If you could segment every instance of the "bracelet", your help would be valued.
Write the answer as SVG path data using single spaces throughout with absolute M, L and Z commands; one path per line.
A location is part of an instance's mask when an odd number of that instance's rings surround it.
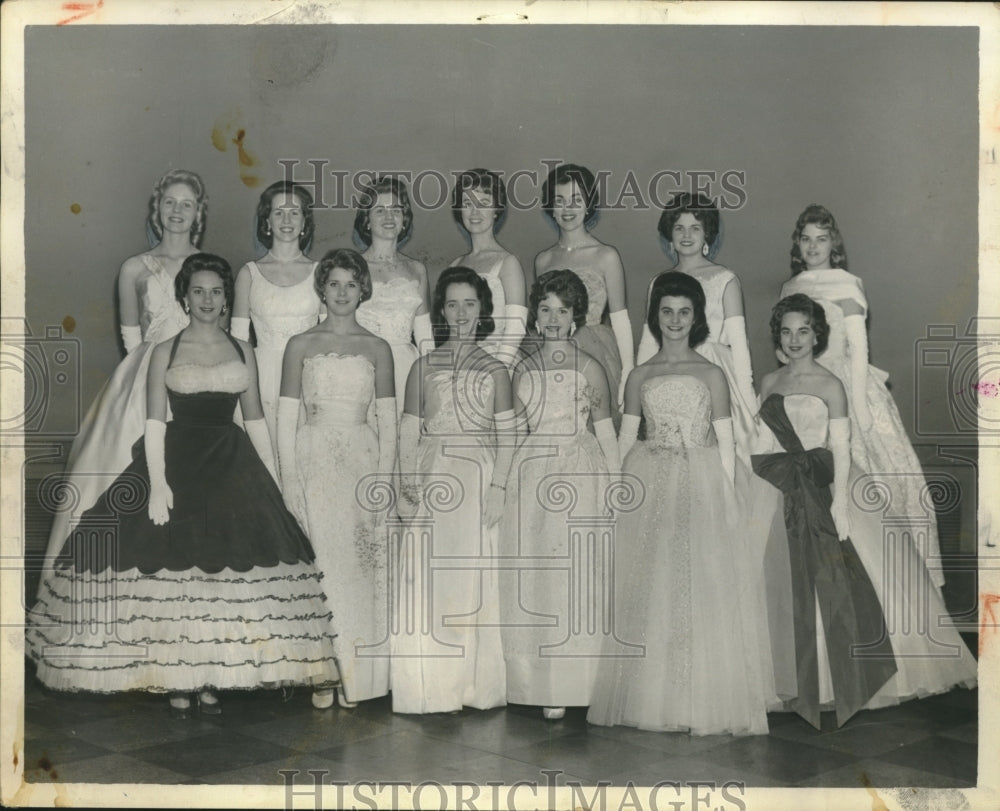
M 504 485 L 500 485 L 496 483 L 491 482 L 491 487 L 495 487 L 505 492 L 506 488 Z

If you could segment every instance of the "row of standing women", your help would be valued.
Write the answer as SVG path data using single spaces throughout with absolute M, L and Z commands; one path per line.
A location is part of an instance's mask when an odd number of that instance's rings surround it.
M 782 294 L 809 293 L 777 308 L 771 327 L 784 367 L 763 379 L 758 420 L 738 278 L 709 259 L 719 231 L 718 212 L 703 198 L 679 194 L 659 221 L 676 267 L 653 280 L 635 369 L 619 254 L 587 231 L 599 204 L 594 177 L 585 168 L 566 164 L 551 172 L 542 204 L 559 228 L 559 241 L 537 257 L 529 302 L 520 265 L 495 239 L 506 204 L 500 175 L 477 169 L 461 175 L 453 200 L 455 216 L 471 237 L 471 250 L 441 275 L 428 313 L 426 270 L 397 250 L 413 224 L 404 184 L 388 177 L 373 184 L 354 226 L 367 251 L 334 250 L 317 264 L 304 257 L 314 232 L 308 192 L 278 183 L 261 195 L 256 236 L 267 252 L 236 276 L 231 339 L 221 327 L 231 276 L 213 258 L 195 254 L 203 231 L 205 188 L 193 173 L 169 172 L 156 187 L 148 223 L 161 241 L 121 270 L 123 336 L 129 353 L 88 415 L 69 462 L 75 506 L 56 517 L 36 616 L 64 617 L 77 609 L 79 579 L 106 577 L 106 560 L 78 555 L 89 517 L 105 511 L 115 485 L 131 476 L 150 489 L 148 517 L 140 498 L 118 523 L 117 617 L 111 638 L 65 639 L 43 623 L 33 623 L 27 640 L 44 682 L 65 689 L 198 691 L 202 711 L 219 710 L 212 689 L 312 681 L 316 706 L 331 704 L 336 679 L 342 705 L 391 692 L 398 712 L 430 712 L 513 702 L 540 705 L 554 718 L 570 705 L 590 705 L 590 721 L 702 732 L 766 732 L 765 711 L 786 701 L 816 725 L 820 705 L 835 705 L 840 723 L 855 711 L 975 682 L 975 665 L 943 609 L 933 529 L 922 547 L 908 538 L 887 565 L 879 522 L 851 505 L 844 488 L 867 473 L 887 477 L 910 516 L 920 495 L 921 472 L 880 373 L 867 365 L 862 284 L 847 271 L 843 242 L 830 213 L 811 205 L 798 220 L 793 238 L 793 277 Z M 267 616 L 267 598 L 288 609 L 297 600 L 312 627 L 275 628 L 272 640 L 298 640 L 282 656 L 246 655 L 247 639 L 196 604 L 224 573 L 264 573 L 233 577 Z M 99 663 L 73 654 L 123 640 L 161 647 L 164 655 Z M 172 655 L 156 621 L 209 617 L 211 630 L 184 631 Z M 395 482 L 402 539 L 388 540 L 383 494 Z M 561 482 L 573 488 L 573 511 L 591 530 L 577 532 L 559 504 Z M 266 463 L 278 458 L 286 510 L 248 441 Z M 816 480 L 795 478 L 781 460 L 804 453 Z M 212 640 L 211 662 L 189 667 L 191 646 Z M 130 534 L 166 539 L 130 556 Z M 169 592 L 181 615 L 148 611 Z M 238 398 L 247 434 L 229 430 Z M 312 583 L 290 596 L 276 587 L 285 582 Z M 932 616 L 944 630 L 917 634 Z M 175 694 L 170 706 L 184 713 L 187 697 Z M 168 401 L 174 417 L 160 442 Z M 171 485 L 164 496 L 162 446 Z M 252 322 L 257 353 L 245 342 Z M 143 448 L 129 466 L 131 443 Z M 218 477 L 219 465 L 241 477 Z M 413 530 L 430 518 L 433 532 Z M 453 503 L 434 506 L 443 491 Z

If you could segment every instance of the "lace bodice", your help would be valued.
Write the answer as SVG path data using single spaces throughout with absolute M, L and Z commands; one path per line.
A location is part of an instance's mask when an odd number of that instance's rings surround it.
M 304 358 L 302 374 L 302 392 L 307 422 L 312 425 L 350 426 L 365 423 L 369 406 L 374 396 L 374 367 L 366 357 L 359 355 L 341 355 L 336 352 Z
M 582 372 L 574 369 L 545 370 L 531 369 L 523 373 L 519 380 L 517 396 L 524 405 L 530 432 L 550 436 L 580 435 L 587 432 L 587 421 L 593 402 L 593 389 Z
M 718 268 L 704 274 L 698 274 L 696 278 L 702 286 L 706 299 L 706 305 L 705 312 L 710 332 L 707 340 L 720 344 L 725 316 L 723 302 L 724 291 L 731 280 L 736 278 L 733 272 L 725 268 Z
M 423 302 L 419 293 L 419 284 L 417 280 L 397 277 L 385 282 L 372 280 L 373 293 L 371 298 L 361 304 L 357 311 L 357 320 L 365 328 L 392 344 L 406 344 L 411 342 L 415 314 Z
M 175 296 L 174 279 L 155 256 L 145 254 L 140 257 L 147 270 L 135 281 L 139 305 L 139 325 L 145 342 L 156 343 L 168 340 L 189 324 L 189 319 Z
M 494 407 L 494 381 L 491 373 L 476 369 L 448 369 L 430 372 L 425 379 L 424 433 L 435 435 L 455 435 L 492 431 Z
M 643 413 L 647 421 L 647 446 L 653 448 L 698 447 L 710 447 L 716 444 L 711 424 L 711 396 L 708 387 L 698 378 L 688 375 L 660 375 L 646 380 L 642 385 L 640 393 Z
M 603 275 L 598 271 L 589 267 L 573 267 L 573 271 L 580 278 L 587 290 L 588 296 L 588 307 L 586 324 L 590 326 L 600 324 L 607 304 L 607 290 Z
M 274 284 L 267 279 L 253 261 L 247 265 L 250 271 L 252 282 L 249 295 L 250 317 L 253 323 L 259 348 L 282 349 L 291 337 L 305 331 L 317 323 L 321 307 L 321 302 L 314 288 L 312 271 L 298 284 L 283 286 Z
M 190 394 L 206 392 L 215 392 L 235 394 L 243 392 L 249 387 L 250 379 L 248 369 L 242 361 L 235 359 L 212 365 L 182 364 L 170 366 L 165 373 L 165 384 L 169 390 L 182 394 Z

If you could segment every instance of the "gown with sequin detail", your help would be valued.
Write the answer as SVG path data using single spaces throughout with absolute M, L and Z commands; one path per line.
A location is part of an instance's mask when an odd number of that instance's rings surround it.
M 851 371 L 851 356 L 844 325 L 844 312 L 836 301 L 851 300 L 867 314 L 867 301 L 860 278 L 840 269 L 802 271 L 783 285 L 781 297 L 803 292 L 822 306 L 830 328 L 828 348 L 815 359 L 839 378 L 847 391 L 851 423 L 851 460 L 881 488 L 887 488 L 891 497 L 885 508 L 885 523 L 916 539 L 917 550 L 938 588 L 944 584 L 936 520 L 927 491 L 922 468 L 903 426 L 897 407 L 886 385 L 889 374 L 869 364 L 865 384 L 865 393 L 872 420 L 871 429 L 861 430 L 852 403 L 853 381 Z
M 654 376 L 643 383 L 640 394 L 648 438 L 635 444 L 624 461 L 623 472 L 634 476 L 645 485 L 644 501 L 635 509 L 618 515 L 614 561 L 613 637 L 605 643 L 587 719 L 594 724 L 631 726 L 655 731 L 686 730 L 694 734 L 766 734 L 766 696 L 759 664 L 757 628 L 746 578 L 747 551 L 733 487 L 726 479 L 711 424 L 711 397 L 706 384 L 689 375 Z
M 306 511 L 305 526 L 316 553 L 316 564 L 324 576 L 323 584 L 336 622 L 338 664 L 347 700 L 358 701 L 385 695 L 389 688 L 389 659 L 387 605 L 388 546 L 385 523 L 377 521 L 375 495 L 369 491 L 378 468 L 379 438 L 365 420 L 374 395 L 374 368 L 366 357 L 331 353 L 305 358 L 302 373 L 302 395 L 305 417 L 296 436 L 296 460 Z
M 258 372 L 258 384 L 264 416 L 271 437 L 273 453 L 277 459 L 277 410 L 280 391 L 283 356 L 288 340 L 317 324 L 323 308 L 314 286 L 314 272 L 317 262 L 301 281 L 292 285 L 276 285 L 267 279 L 254 261 L 246 263 L 252 277 L 249 298 L 249 312 L 257 342 L 255 350 Z
M 397 415 L 401 415 L 404 402 L 405 385 L 410 369 L 418 356 L 418 351 L 412 340 L 414 317 L 422 302 L 418 280 L 396 277 L 385 282 L 372 280 L 372 297 L 358 307 L 356 315 L 359 324 L 390 344 L 394 365 L 395 389 Z
M 404 528 L 401 546 L 392 641 L 391 687 L 394 712 L 427 713 L 460 710 L 463 705 L 481 709 L 504 705 L 506 692 L 504 660 L 499 625 L 499 599 L 495 566 L 499 527 L 485 528 L 482 518 L 483 502 L 492 477 L 495 454 L 492 427 L 493 378 L 487 371 L 450 369 L 431 372 L 425 377 L 425 420 L 418 446 L 418 469 L 424 489 L 424 505 L 413 523 Z
M 507 700 L 512 703 L 545 706 L 585 706 L 589 703 L 602 642 L 603 555 L 599 540 L 613 522 L 606 506 L 609 482 L 608 468 L 598 442 L 586 428 L 594 394 L 581 369 L 542 370 L 531 367 L 520 376 L 517 394 L 525 408 L 530 433 L 516 453 L 508 480 L 505 515 L 501 527 L 501 555 L 518 559 L 518 567 L 500 571 L 502 634 L 507 671 Z
M 50 575 L 52 564 L 82 513 L 93 506 L 101 495 L 132 460 L 132 445 L 143 435 L 146 416 L 146 383 L 151 352 L 155 344 L 173 337 L 188 324 L 188 317 L 175 297 L 174 279 L 155 256 L 144 254 L 140 257 L 146 270 L 138 281 L 139 323 L 143 341 L 122 360 L 89 409 L 73 442 L 66 466 L 66 480 L 60 487 L 46 554 L 44 578 Z
M 754 416 L 756 412 L 756 401 L 747 402 L 738 383 L 731 347 L 724 339 L 723 330 L 725 319 L 723 300 L 725 290 L 731 281 L 737 278 L 733 272 L 723 266 L 694 276 L 702 286 L 706 298 L 705 313 L 709 329 L 709 337 L 695 348 L 697 352 L 722 369 L 726 377 L 730 393 L 730 408 L 738 456 L 748 467 L 754 429 Z M 657 350 L 656 342 L 645 324 L 637 362 L 644 361 Z
M 135 459 L 111 485 L 100 505 L 84 514 L 56 561 L 53 576 L 42 583 L 36 606 L 31 613 L 25 642 L 43 683 L 55 689 L 106 692 L 137 690 L 188 692 L 208 687 L 226 689 L 328 680 L 336 677 L 331 619 L 309 541 L 285 506 L 280 492 L 243 430 L 233 422 L 234 406 L 251 379 L 242 359 L 209 366 L 184 364 L 168 367 L 165 378 L 173 419 L 166 425 L 164 470 L 174 498 L 167 523 L 157 526 L 148 518 L 149 477 L 142 438 L 134 446 Z
M 874 709 L 976 683 L 977 663 L 957 632 L 946 607 L 915 547 L 905 537 L 883 531 L 880 515 L 864 510 L 865 505 L 849 498 L 850 542 L 879 603 L 878 630 L 868 630 L 868 639 L 856 640 L 876 667 L 879 662 L 877 647 L 888 641 L 894 666 L 885 679 L 876 680 L 861 708 Z M 815 702 L 815 697 L 799 697 L 797 686 L 797 664 L 804 661 L 818 673 L 818 702 L 824 709 L 840 699 L 831 669 L 823 623 L 830 617 L 841 626 L 847 610 L 835 607 L 824 616 L 817 608 L 815 623 L 807 617 L 809 627 L 816 627 L 816 641 L 804 641 L 796 621 L 795 585 L 803 579 L 796 571 L 785 520 L 782 493 L 762 478 L 755 477 L 749 492 L 751 534 L 758 534 L 754 570 L 764 571 L 774 689 L 770 703 L 786 700 Z M 825 401 L 810 394 L 772 395 L 763 403 L 757 449 L 760 453 L 786 450 L 769 427 L 774 421 L 770 414 L 780 401 L 791 428 L 805 452 L 826 447 L 829 419 Z M 866 474 L 852 465 L 848 493 Z M 804 657 L 795 650 L 806 645 L 811 648 Z M 796 462 L 794 467 L 805 470 L 801 462 Z M 835 536 L 828 542 L 839 543 Z

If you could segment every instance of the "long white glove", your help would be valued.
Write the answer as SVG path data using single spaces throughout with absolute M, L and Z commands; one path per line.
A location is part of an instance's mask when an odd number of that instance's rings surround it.
M 621 358 L 622 368 L 618 392 L 613 393 L 617 398 L 620 410 L 623 406 L 625 385 L 629 372 L 635 367 L 633 334 L 627 309 L 623 309 L 618 311 L 610 313 L 611 324 Z
M 722 466 L 730 483 L 735 484 L 735 445 L 732 418 L 726 417 L 712 421 L 718 444 Z
M 628 453 L 637 440 L 638 430 L 641 420 L 638 415 L 623 414 L 618 439 L 619 454 L 622 464 L 626 460 Z
M 593 428 L 600 447 L 604 455 L 609 472 L 613 478 L 617 478 L 621 471 L 621 459 L 618 442 L 611 418 L 606 418 L 593 423 Z
M 850 465 L 850 419 L 846 417 L 831 419 L 829 423 L 829 442 L 834 461 L 833 497 L 831 512 L 840 541 L 848 539 L 851 529 L 848 507 L 848 484 Z
M 647 324 L 644 323 L 636 358 L 636 365 L 640 365 L 648 360 L 655 355 L 659 348 L 655 339 Z
M 390 485 L 392 471 L 395 464 L 397 449 L 397 430 L 396 397 L 381 397 L 375 400 L 375 408 L 379 447 L 377 472 L 379 481 Z
M 417 464 L 419 439 L 422 429 L 422 419 L 414 415 L 404 412 L 400 420 L 398 445 L 401 479 L 400 496 L 397 502 L 397 513 L 404 520 L 416 514 L 422 498 L 422 489 L 420 485 Z
M 120 329 L 126 354 L 131 354 L 132 351 L 142 343 L 142 336 L 140 326 L 130 326 L 122 325 Z
M 419 356 L 429 353 L 434 347 L 433 331 L 429 314 L 425 313 L 415 316 L 413 324 L 413 333 L 416 343 Z
M 522 305 L 506 304 L 505 309 L 505 319 L 503 339 L 503 347 L 501 360 L 511 369 L 517 360 L 519 349 L 526 332 L 526 325 L 528 317 L 528 309 Z
M 741 396 L 748 407 L 752 407 L 756 402 L 756 395 L 753 385 L 752 365 L 746 329 L 745 317 L 741 315 L 726 318 L 723 324 L 722 337 L 723 342 L 730 346 L 733 362 L 736 381 Z
M 230 323 L 230 334 L 234 337 L 249 342 L 250 319 L 246 317 L 232 317 Z
M 851 390 L 851 405 L 859 427 L 863 431 L 868 431 L 873 423 L 867 399 L 868 355 L 868 342 L 864 315 L 857 314 L 845 317 L 844 322 L 850 360 Z
M 277 414 L 277 431 L 278 463 L 281 474 L 281 488 L 286 505 L 303 527 L 307 526 L 307 513 L 303 489 L 298 475 L 296 457 L 296 439 L 300 402 L 299 398 L 283 396 L 279 398 Z
M 167 483 L 165 473 L 165 441 L 166 423 L 160 420 L 147 419 L 145 423 L 144 446 L 150 481 L 150 489 L 148 505 L 148 516 L 156 526 L 169 522 L 169 511 L 173 506 L 173 494 Z
M 244 421 L 244 428 L 250 441 L 264 465 L 276 483 L 280 486 L 280 482 L 276 468 L 270 436 L 265 420 L 261 417 L 257 419 Z
M 506 488 L 517 439 L 517 414 L 512 408 L 495 414 L 493 418 L 496 438 L 496 455 L 492 478 L 486 494 L 483 515 L 485 526 L 491 527 L 498 523 L 503 513 L 506 495 Z

